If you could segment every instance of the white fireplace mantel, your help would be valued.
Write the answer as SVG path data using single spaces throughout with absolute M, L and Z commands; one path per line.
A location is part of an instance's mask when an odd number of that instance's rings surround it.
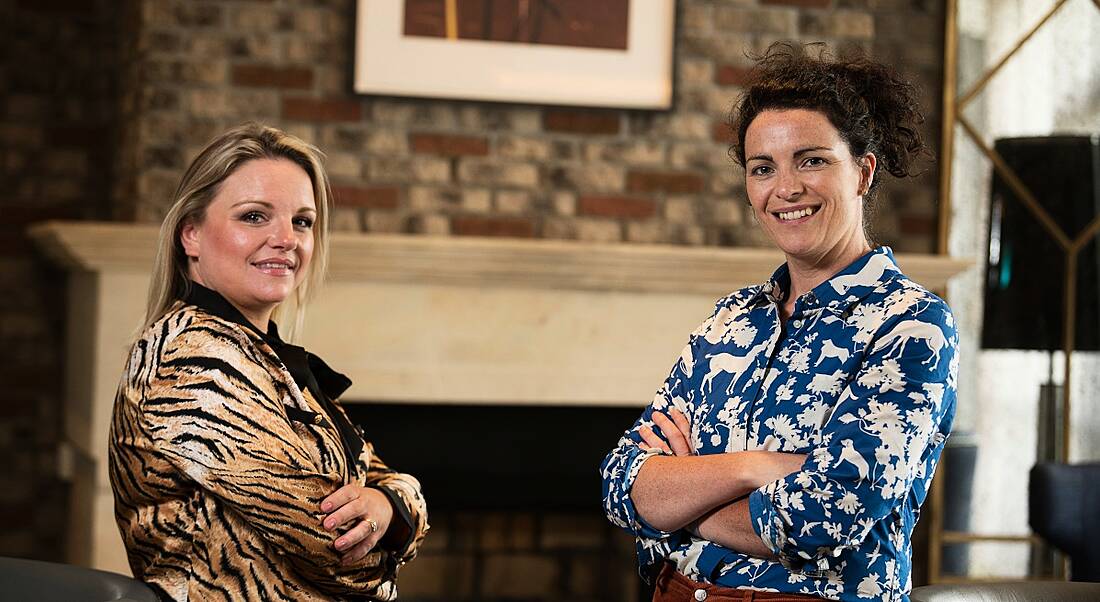
M 691 330 L 708 316 L 716 299 L 735 289 L 765 280 L 782 261 L 780 252 L 768 249 L 688 248 L 671 246 L 423 236 L 334 234 L 328 282 L 309 309 L 302 343 L 355 381 L 344 401 L 415 403 L 644 405 L 667 373 Z M 69 554 L 71 562 L 122 572 L 128 571 L 113 520 L 113 504 L 106 474 L 106 435 L 115 391 L 128 346 L 141 322 L 157 233 L 156 226 L 117 223 L 49 222 L 35 225 L 30 232 L 45 253 L 70 271 L 66 371 L 66 435 L 71 453 L 74 489 L 74 531 Z M 968 261 L 936 256 L 899 254 L 897 260 L 909 276 L 932 290 L 944 290 L 948 279 L 972 264 Z
M 783 260 L 778 250 L 757 248 L 686 247 L 661 245 L 588 243 L 573 241 L 333 233 L 329 281 L 369 281 L 431 285 L 466 285 L 476 287 L 508 287 L 573 290 L 702 294 L 713 300 L 741 286 L 763 282 Z M 152 263 L 157 233 L 157 226 L 110 222 L 46 222 L 32 227 L 32 234 L 45 252 L 65 268 L 80 272 L 147 271 Z M 906 274 L 931 290 L 942 290 L 949 279 L 971 265 L 973 261 L 933 255 L 904 253 L 896 256 Z

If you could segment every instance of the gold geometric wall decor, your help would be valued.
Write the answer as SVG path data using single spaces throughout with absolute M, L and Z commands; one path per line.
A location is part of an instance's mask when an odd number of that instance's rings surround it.
M 1070 0 L 1057 0 L 1046 13 L 1039 18 L 996 63 L 986 69 L 969 89 L 960 95 L 958 88 L 958 0 L 947 0 L 945 26 L 943 116 L 942 133 L 938 253 L 946 256 L 951 215 L 951 191 L 955 133 L 958 126 L 992 164 L 993 168 L 1004 180 L 1035 219 L 1063 250 L 1065 262 L 1063 340 L 1064 366 L 1063 370 L 1062 443 L 1062 461 L 1069 461 L 1071 423 L 1070 398 L 1071 357 L 1075 342 L 1077 264 L 1078 254 L 1100 231 L 1100 216 L 1096 217 L 1072 240 L 1042 206 L 1031 191 L 998 153 L 986 143 L 981 133 L 962 113 L 996 75 L 1018 52 Z M 974 580 L 964 577 L 942 575 L 942 549 L 945 544 L 966 544 L 978 542 L 1020 543 L 1036 544 L 1041 542 L 1035 535 L 987 535 L 965 532 L 944 532 L 941 512 L 944 503 L 942 487 L 933 487 L 929 563 L 929 578 L 932 584 Z M 1100 0 L 1091 1 L 1100 11 Z M 943 482 L 942 473 L 937 480 Z

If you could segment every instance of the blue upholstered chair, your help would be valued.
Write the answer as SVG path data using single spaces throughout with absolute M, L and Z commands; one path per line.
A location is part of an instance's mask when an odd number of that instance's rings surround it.
M 1032 468 L 1029 475 L 1029 523 L 1033 531 L 1070 558 L 1070 576 L 1073 581 L 1100 582 L 1100 463 L 1075 464 L 1039 463 Z

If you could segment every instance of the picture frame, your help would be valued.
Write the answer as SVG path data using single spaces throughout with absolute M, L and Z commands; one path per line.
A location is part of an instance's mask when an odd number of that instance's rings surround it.
M 353 91 L 361 94 L 594 107 L 665 110 L 671 107 L 673 95 L 673 59 L 675 0 L 494 0 L 394 0 L 357 0 Z

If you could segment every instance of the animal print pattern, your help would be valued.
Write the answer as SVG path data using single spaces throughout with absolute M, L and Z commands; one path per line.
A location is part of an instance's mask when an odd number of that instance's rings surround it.
M 956 327 L 947 304 L 901 274 L 888 247 L 872 251 L 797 300 L 791 319 L 782 325 L 778 311 L 791 280 L 784 264 L 766 284 L 741 290 L 717 302 L 715 313 L 696 330 L 655 398 L 602 463 L 604 510 L 611 522 L 635 534 L 642 573 L 649 576 L 667 559 L 689 578 L 725 586 L 814 595 L 837 600 L 905 601 L 910 590 L 911 536 L 954 416 L 958 363 Z M 801 470 L 752 492 L 749 498 L 750 516 L 757 533 L 776 556 L 772 561 L 738 553 L 684 531 L 664 532 L 651 527 L 635 512 L 630 489 L 644 461 L 659 452 L 640 449 L 638 429 L 646 424 L 661 433 L 651 420 L 652 411 L 677 407 L 691 422 L 691 444 L 698 455 L 762 449 L 809 454 Z
M 355 464 L 350 466 L 340 436 L 308 389 L 300 390 L 271 347 L 252 331 L 191 306 L 179 303 L 135 342 L 118 391 L 110 434 L 110 476 L 115 495 L 117 520 L 135 576 L 162 589 L 172 600 L 396 600 L 396 567 L 414 557 L 427 529 L 425 504 L 416 478 L 390 470 L 367 443 Z M 400 506 L 393 520 L 409 520 L 414 535 L 397 550 L 377 549 L 352 566 L 343 566 L 333 544 L 336 535 L 321 528 L 320 501 L 348 482 L 380 488 Z

